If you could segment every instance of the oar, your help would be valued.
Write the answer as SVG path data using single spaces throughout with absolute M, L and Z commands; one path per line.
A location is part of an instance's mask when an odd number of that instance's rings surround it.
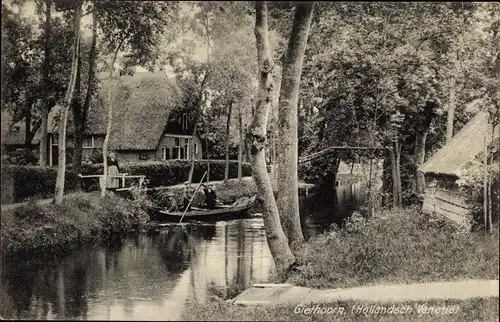
M 207 171 L 205 171 L 204 175 L 203 175 L 201 180 L 199 184 L 195 190 L 188 204 L 185 209 L 181 218 L 179 222 L 182 222 L 183 218 L 185 214 L 189 208 L 198 190 L 203 182 L 204 179 L 207 173 Z

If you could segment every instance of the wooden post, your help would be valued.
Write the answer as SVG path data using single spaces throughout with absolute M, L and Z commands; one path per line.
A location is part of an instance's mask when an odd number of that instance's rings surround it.
M 102 191 L 106 189 L 103 176 L 101 175 L 102 176 L 98 176 L 99 180 L 100 192 L 101 190 L 101 195 L 105 193 L 105 192 Z
M 485 234 L 487 233 L 488 229 L 488 217 L 488 171 L 487 158 L 488 160 L 487 145 L 487 139 L 485 135 L 484 140 L 484 172 L 483 193 L 483 208 L 484 230 Z
M 368 215 L 365 220 L 366 222 L 368 221 L 368 217 L 370 217 L 373 215 L 372 198 L 371 194 L 372 178 L 373 160 L 373 155 L 371 155 L 370 162 L 369 173 L 368 192 L 368 204 L 369 210 Z
M 493 231 L 492 228 L 492 195 L 491 191 L 492 185 L 493 180 L 492 180 L 491 176 L 489 176 L 488 189 L 488 222 L 489 232 L 491 235 Z M 492 134 L 491 141 L 493 145 L 494 139 L 494 133 L 495 127 L 493 123 L 492 130 Z M 489 167 L 493 166 L 493 153 L 494 155 L 493 151 L 490 156 L 490 162 Z
M 182 222 L 183 218 L 184 218 L 185 214 L 189 208 L 196 194 L 200 187 L 203 182 L 204 178 L 208 173 L 208 171 L 206 171 L 202 177 L 202 178 L 196 189 L 193 194 L 191 198 L 191 199 L 188 204 L 184 210 L 183 214 L 179 222 Z

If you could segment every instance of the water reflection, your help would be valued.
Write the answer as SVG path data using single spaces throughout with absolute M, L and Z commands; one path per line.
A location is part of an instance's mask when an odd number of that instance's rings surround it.
M 321 234 L 333 224 L 341 225 L 346 218 L 350 217 L 359 206 L 365 202 L 366 196 L 362 183 L 358 183 L 348 186 L 337 186 L 333 194 L 319 195 L 311 197 L 302 197 L 299 204 L 301 217 L 301 226 L 306 240 L 315 235 Z
M 187 299 L 202 303 L 212 294 L 223 297 L 233 295 L 227 290 L 248 288 L 251 283 L 267 281 L 273 270 L 272 259 L 266 243 L 261 219 L 246 219 L 193 227 L 172 227 L 153 236 L 141 235 L 113 241 L 101 247 L 77 251 L 61 259 L 29 260 L 12 261 L 5 264 L 2 271 L 2 286 L 15 304 L 14 310 L 19 318 L 50 319 L 86 319 L 121 320 L 178 319 L 182 305 Z
M 267 245 L 262 218 L 255 218 L 209 224 L 171 227 L 152 235 L 141 234 L 108 242 L 104 245 L 81 249 L 63 257 L 59 256 L 47 259 L 16 259 L 3 263 L 0 288 L 8 295 L 18 318 L 45 319 L 153 320 L 178 320 L 185 301 L 205 302 L 209 296 L 215 295 L 224 298 L 232 298 L 252 284 L 267 281 L 275 268 Z M 343 218 L 350 215 L 360 200 L 358 187 L 338 187 L 336 202 L 312 197 L 301 199 L 300 206 L 303 230 L 306 238 L 323 231 L 334 222 L 340 223 Z

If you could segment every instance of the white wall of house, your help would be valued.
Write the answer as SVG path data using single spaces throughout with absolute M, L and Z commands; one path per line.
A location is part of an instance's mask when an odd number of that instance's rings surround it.
M 178 159 L 190 159 L 192 152 L 192 136 L 186 135 L 165 134 L 161 139 L 159 144 L 157 150 L 122 150 L 116 151 L 118 159 L 122 162 L 156 161 Z M 82 156 L 84 160 L 91 155 L 94 149 L 102 149 L 104 139 L 104 135 L 93 135 L 84 137 Z M 57 164 L 58 139 L 52 135 L 49 135 L 48 156 L 48 160 L 50 167 Z M 194 155 L 195 159 L 202 159 L 203 154 L 201 142 L 199 136 L 195 136 L 195 148 Z M 74 143 L 73 138 L 67 138 L 68 149 L 73 149 Z
M 197 136 L 194 138 L 195 142 L 195 151 L 192 151 L 192 143 L 193 137 L 189 135 L 183 135 L 165 134 L 160 141 L 158 146 L 156 159 L 159 160 L 182 159 L 190 159 L 193 152 L 195 159 L 201 159 L 203 154 L 202 153 L 201 139 Z

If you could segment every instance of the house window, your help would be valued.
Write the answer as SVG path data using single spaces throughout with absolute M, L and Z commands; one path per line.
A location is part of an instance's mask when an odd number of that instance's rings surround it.
M 188 126 L 187 117 L 187 113 L 183 113 L 182 116 L 182 129 L 183 131 L 187 130 Z
M 198 153 L 198 144 L 196 143 L 194 143 L 194 154 L 197 155 Z
M 90 137 L 85 137 L 83 140 L 82 148 L 94 148 L 94 137 L 92 136 Z
M 167 147 L 162 147 L 162 158 L 163 160 L 167 160 L 170 159 L 170 149 Z
M 142 160 L 147 160 L 148 158 L 148 156 L 146 152 L 141 152 L 139 156 L 139 159 Z
M 189 149 L 188 148 L 188 144 L 181 146 L 180 139 L 181 138 L 175 138 L 175 144 L 172 151 L 173 153 L 172 158 L 175 159 L 187 159 L 188 157 L 188 153 Z

